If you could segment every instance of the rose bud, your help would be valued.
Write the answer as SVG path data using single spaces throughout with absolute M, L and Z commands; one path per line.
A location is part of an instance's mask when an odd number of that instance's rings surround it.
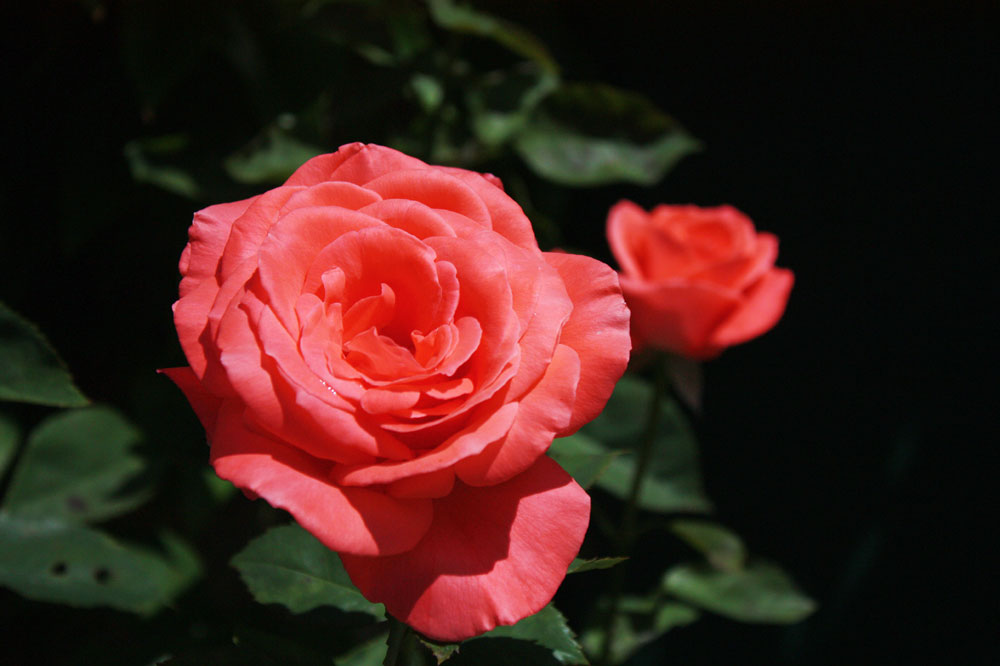
M 694 359 L 709 359 L 717 356 L 726 348 L 752 339 L 771 329 L 782 316 L 795 278 L 790 270 L 774 267 L 779 240 L 771 234 L 756 231 L 750 218 L 731 206 L 704 208 L 691 205 L 659 205 L 649 213 L 630 201 L 621 201 L 610 210 L 606 231 L 612 252 L 621 267 L 621 285 L 632 316 L 633 346 L 663 349 Z

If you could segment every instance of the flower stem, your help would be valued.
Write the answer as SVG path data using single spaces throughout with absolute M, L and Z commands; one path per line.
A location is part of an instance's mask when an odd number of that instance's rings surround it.
M 617 538 L 617 551 L 620 555 L 631 556 L 638 534 L 637 526 L 639 511 L 639 499 L 651 458 L 659 422 L 660 405 L 666 390 L 665 358 L 658 354 L 653 363 L 654 382 L 647 413 L 647 418 L 627 501 L 623 513 Z M 612 663 L 613 635 L 615 631 L 620 611 L 628 563 L 626 562 L 614 568 L 610 597 L 611 601 L 606 620 L 603 645 L 599 663 L 608 666 Z
M 402 653 L 402 648 L 405 640 L 412 631 L 409 626 L 397 619 L 387 614 L 389 625 L 389 633 L 387 639 L 387 650 L 386 655 L 383 661 L 383 666 L 401 666 L 404 662 L 400 660 Z

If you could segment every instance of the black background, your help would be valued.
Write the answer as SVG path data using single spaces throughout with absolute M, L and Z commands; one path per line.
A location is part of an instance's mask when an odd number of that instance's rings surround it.
M 779 264 L 793 269 L 797 280 L 786 315 L 774 331 L 706 365 L 705 415 L 698 425 L 708 488 L 723 521 L 743 534 L 753 551 L 781 562 L 822 607 L 810 620 L 791 629 L 749 626 L 712 618 L 672 633 L 643 652 L 646 663 L 992 663 L 997 657 L 995 552 L 988 548 L 997 521 L 984 512 L 993 489 L 995 434 L 983 392 L 993 385 L 996 292 L 990 269 L 996 264 L 997 32 L 999 13 L 985 3 L 762 2 L 651 2 L 585 3 L 554 1 L 488 4 L 495 12 L 527 25 L 549 45 L 570 79 L 603 81 L 644 92 L 707 144 L 654 188 L 616 187 L 574 192 L 568 203 L 575 225 L 568 239 L 608 260 L 602 229 L 607 208 L 623 196 L 649 207 L 661 202 L 732 203 L 782 240 Z M 145 370 L 181 362 L 168 312 L 176 292 L 176 261 L 192 211 L 190 202 L 131 183 L 121 151 L 125 142 L 144 133 L 140 105 L 118 54 L 119 27 L 113 19 L 96 22 L 75 4 L 43 1 L 5 10 L 2 70 L 4 74 L 0 248 L 0 296 L 46 331 L 90 396 L 114 403 L 145 424 L 164 424 L 153 439 L 198 438 L 183 402 L 168 386 L 152 387 Z M 183 100 L 208 115 L 229 91 L 222 81 Z M 233 129 L 244 138 L 257 128 Z

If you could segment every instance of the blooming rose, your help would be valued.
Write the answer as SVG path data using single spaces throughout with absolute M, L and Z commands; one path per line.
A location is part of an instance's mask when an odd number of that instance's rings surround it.
M 633 345 L 666 349 L 691 358 L 708 359 L 716 356 L 726 347 L 753 339 L 772 328 L 782 316 L 794 279 L 791 271 L 773 266 L 779 249 L 776 236 L 756 232 L 751 219 L 731 206 L 704 208 L 691 205 L 660 205 L 648 213 L 630 201 L 616 203 L 609 213 L 607 232 L 610 247 L 622 270 L 621 284 L 632 315 Z
M 614 271 L 589 257 L 540 252 L 527 218 L 493 176 L 430 165 L 382 146 L 353 144 L 307 162 L 283 186 L 247 200 L 213 206 L 196 213 L 180 263 L 180 298 L 173 308 L 179 338 L 191 367 L 166 370 L 185 393 L 207 431 L 215 471 L 247 492 L 289 512 L 328 547 L 339 552 L 351 578 L 365 596 L 426 635 L 442 640 L 458 640 L 522 619 L 550 601 L 580 545 L 589 520 L 589 496 L 545 453 L 554 437 L 570 434 L 601 411 L 629 355 L 628 315 Z

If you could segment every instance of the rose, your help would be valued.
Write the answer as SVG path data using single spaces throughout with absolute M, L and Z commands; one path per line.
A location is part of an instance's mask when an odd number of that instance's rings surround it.
M 187 396 L 206 429 L 216 472 L 243 490 L 289 512 L 328 547 L 339 552 L 347 572 L 365 596 L 426 635 L 442 640 L 460 640 L 535 613 L 551 599 L 580 545 L 589 520 L 589 497 L 545 452 L 554 437 L 570 434 L 601 411 L 629 355 L 628 315 L 614 271 L 589 257 L 539 251 L 528 219 L 492 176 L 427 164 L 382 146 L 353 144 L 306 162 L 283 186 L 247 200 L 213 206 L 196 213 L 180 263 L 180 298 L 173 308 L 179 338 L 191 367 L 166 370 Z
M 710 359 L 727 347 L 750 340 L 770 330 L 782 316 L 794 279 L 792 271 L 774 266 L 779 242 L 772 234 L 756 232 L 751 219 L 731 206 L 704 208 L 691 205 L 660 205 L 648 213 L 628 200 L 616 204 L 608 214 L 607 233 L 610 247 L 622 270 L 620 277 L 623 291 L 632 314 L 633 345 L 665 349 L 694 359 Z

